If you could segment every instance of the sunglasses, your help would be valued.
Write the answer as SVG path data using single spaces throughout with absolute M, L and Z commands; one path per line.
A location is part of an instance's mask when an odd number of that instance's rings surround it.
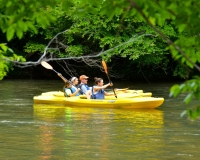
M 87 79 L 83 78 L 85 79 L 82 80 L 89 80 Z

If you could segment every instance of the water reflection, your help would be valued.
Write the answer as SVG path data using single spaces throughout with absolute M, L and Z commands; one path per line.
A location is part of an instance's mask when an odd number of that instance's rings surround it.
M 193 105 L 199 105 L 199 101 L 193 101 L 188 105 L 184 105 L 183 102 L 185 95 L 175 99 L 168 97 L 170 88 L 172 84 L 165 83 L 143 84 L 131 83 L 130 84 L 120 82 L 114 85 L 123 87 L 126 86 L 133 89 L 142 89 L 146 92 L 152 92 L 154 96 L 159 97 L 160 96 L 165 98 L 165 103 L 156 110 L 133 110 L 111 109 L 74 108 L 44 105 L 37 107 L 33 106 L 33 96 L 41 94 L 43 92 L 57 90 L 62 87 L 62 80 L 54 81 L 50 80 L 38 81 L 17 81 L 1 81 L 0 100 L 0 129 L 1 133 L 0 140 L 1 145 L 0 154 L 0 159 L 47 159 L 86 159 L 90 160 L 97 159 L 150 159 L 154 160 L 167 159 L 199 159 L 200 153 L 199 137 L 200 133 L 200 125 L 199 120 L 195 121 L 189 121 L 186 117 L 180 118 L 180 115 L 183 110 Z
M 60 117 L 65 116 L 65 110 L 67 109 L 61 106 L 52 105 L 42 104 L 34 104 L 33 109 L 34 107 L 34 116 L 38 117 L 37 118 L 46 120 L 47 119 L 52 119 Z
M 65 116 L 65 108 L 57 108 L 56 106 L 48 108 L 48 106 L 42 105 L 37 105 L 37 108 L 35 105 L 34 110 L 34 116 L 36 123 L 38 126 L 39 127 L 38 132 L 36 135 L 36 138 L 39 144 L 38 146 L 39 146 L 38 150 L 40 154 L 38 156 L 39 159 L 45 160 L 52 159 L 54 153 L 57 147 L 56 146 L 57 141 L 56 143 L 57 132 L 63 125 L 63 123 L 56 120 L 58 118 L 62 118 L 60 117 Z
M 153 109 L 147 110 L 139 110 L 134 109 L 130 110 L 114 109 L 82 108 L 76 108 L 52 106 L 48 105 L 48 107 L 40 106 L 34 106 L 34 116 L 36 120 L 42 120 L 46 123 L 40 123 L 40 141 L 43 152 L 41 154 L 42 159 L 50 159 L 55 150 L 55 138 L 56 140 L 56 145 L 63 146 L 64 152 L 68 157 L 79 158 L 83 155 L 85 158 L 90 157 L 106 158 L 111 157 L 115 158 L 126 155 L 126 158 L 132 158 L 148 152 L 148 156 L 158 154 L 158 152 L 163 146 L 163 111 Z M 110 150 L 116 151 L 111 154 Z

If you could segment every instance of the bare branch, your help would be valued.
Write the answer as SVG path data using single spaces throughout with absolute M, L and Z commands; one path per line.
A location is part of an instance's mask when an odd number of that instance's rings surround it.
M 60 58 L 55 55 L 56 52 L 60 53 L 60 50 L 58 45 L 56 48 L 52 48 L 51 45 L 55 40 L 56 42 L 56 43 L 61 45 L 62 47 L 60 48 L 67 47 L 67 45 L 57 41 L 59 35 L 63 34 L 68 31 L 68 29 L 64 31 L 59 33 L 53 37 L 47 45 L 44 50 L 44 52 L 42 56 L 36 61 L 32 61 L 24 62 L 14 61 L 10 59 L 6 58 L 3 59 L 12 63 L 17 67 L 24 68 L 28 67 L 33 66 L 39 65 L 43 60 L 48 61 L 56 61 L 73 60 L 79 62 L 79 61 L 83 62 L 88 65 L 88 66 L 101 68 L 101 57 L 102 55 L 112 51 L 115 50 L 115 49 L 127 44 L 132 43 L 143 37 L 151 36 L 156 37 L 156 35 L 150 34 L 146 34 L 136 35 L 132 37 L 127 41 L 116 46 L 105 51 L 102 48 L 102 51 L 98 52 L 96 52 L 81 56 L 77 57 L 69 56 L 71 55 L 66 55 L 66 57 Z M 66 68 L 68 68 L 67 65 Z

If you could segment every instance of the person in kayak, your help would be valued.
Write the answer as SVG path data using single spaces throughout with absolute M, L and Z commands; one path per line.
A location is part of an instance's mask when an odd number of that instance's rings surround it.
M 92 87 L 91 92 L 91 99 L 102 99 L 106 98 L 103 96 L 107 95 L 105 96 L 111 96 L 115 94 L 112 93 L 108 93 L 103 90 L 109 86 L 113 86 L 113 84 L 111 83 L 107 83 L 109 84 L 104 85 L 103 80 L 104 79 L 95 77 L 94 79 L 95 81 L 95 85 Z
M 77 89 L 78 82 L 78 78 L 77 77 L 73 77 L 69 80 L 72 82 L 72 88 L 71 86 L 72 93 L 76 92 L 78 88 Z M 79 92 L 75 95 L 77 96 L 81 95 L 79 94 L 81 93 Z M 78 90 L 80 91 L 80 89 Z
M 70 96 L 79 96 L 80 95 L 79 91 L 81 90 L 77 88 L 76 86 L 78 83 L 78 78 L 74 77 L 71 78 L 69 82 L 66 78 L 63 77 L 61 73 L 58 73 L 58 76 L 64 81 L 65 85 L 64 86 L 64 90 L 63 88 L 65 96 L 72 97 Z M 66 94 L 65 90 L 67 90 L 67 88 L 70 88 L 71 92 L 71 94 L 69 90 L 68 92 L 70 93 Z M 72 85 L 70 86 L 72 87 L 67 87 L 70 83 L 70 81 Z M 75 91 L 77 93 L 74 95 Z M 78 89 L 78 91 L 76 90 Z
M 79 94 L 80 88 L 77 88 L 76 91 L 71 87 L 73 86 L 72 83 L 69 81 L 65 82 L 65 84 L 63 90 L 65 97 L 68 97 L 79 96 Z
M 81 82 L 78 86 L 79 89 L 80 87 L 80 94 L 85 95 L 86 95 L 87 99 L 90 99 L 91 95 L 91 91 L 89 86 L 87 85 L 88 79 L 89 77 L 85 75 L 81 75 L 79 78 Z

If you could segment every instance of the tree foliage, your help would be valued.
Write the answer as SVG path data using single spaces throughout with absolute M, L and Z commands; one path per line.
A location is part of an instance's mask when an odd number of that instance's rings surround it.
M 69 30 L 56 41 L 63 44 L 62 50 L 58 53 L 54 54 L 54 56 L 62 58 L 73 56 L 75 57 L 88 55 L 88 53 L 96 53 L 102 50 L 104 51 L 103 58 L 111 61 L 114 57 L 121 57 L 131 60 L 127 62 L 136 66 L 136 70 L 140 70 L 146 68 L 151 68 L 148 73 L 152 72 L 156 72 L 156 70 L 160 69 L 164 71 L 166 75 L 171 73 L 175 76 L 178 76 L 182 78 L 187 78 L 187 70 L 181 69 L 184 66 L 177 64 L 171 65 L 172 61 L 169 51 L 166 47 L 167 46 L 165 41 L 157 35 L 155 31 L 146 23 L 131 16 L 124 19 L 122 23 L 121 19 L 124 15 L 122 14 L 115 15 L 114 19 L 109 19 L 105 16 L 87 14 L 83 17 L 76 16 L 72 15 L 68 15 L 59 8 L 61 7 L 56 7 L 56 14 L 59 15 L 55 24 L 53 24 L 49 27 L 44 30 L 40 28 L 40 34 L 36 36 L 37 38 L 30 37 L 25 46 L 23 50 L 29 54 L 38 53 L 43 54 L 43 48 L 47 42 L 45 40 L 52 38 L 53 34 L 57 34 L 55 31 L 63 30 L 63 26 L 69 26 Z M 158 29 L 162 30 L 168 36 L 172 38 L 178 37 L 178 33 L 174 29 L 173 24 L 166 23 Z M 120 72 L 124 73 L 127 72 L 131 72 L 132 68 L 128 68 Z M 55 12 L 54 10 L 51 10 L 51 14 Z M 59 9 L 59 14 L 57 13 Z
M 78 7 L 82 9 L 82 15 L 88 13 L 92 13 L 97 12 L 99 14 L 108 16 L 111 20 L 115 14 L 123 13 L 124 17 L 133 16 L 136 18 L 149 24 L 159 36 L 163 38 L 169 45 L 168 49 L 169 48 L 174 59 L 179 60 L 183 64 L 191 68 L 195 68 L 200 72 L 200 67 L 197 65 L 200 61 L 200 44 L 200 36 L 199 38 L 200 28 L 198 27 L 200 24 L 200 12 L 199 8 L 200 4 L 198 0 L 190 0 L 186 1 L 176 0 L 160 1 L 156 1 L 136 0 L 103 1 L 93 2 L 89 0 L 81 1 Z M 197 96 L 195 89 L 199 87 L 199 79 L 200 78 L 196 77 L 193 83 L 187 82 L 179 86 L 179 85 L 172 87 L 171 91 L 171 95 L 176 95 L 186 91 L 190 94 L 185 98 L 185 102 L 189 102 L 192 96 Z M 167 22 L 173 23 L 175 28 L 180 34 L 176 39 L 171 39 L 162 31 L 158 28 L 163 26 Z M 99 5 L 103 6 L 98 10 L 90 10 L 91 7 L 98 8 Z M 74 11 L 77 13 L 77 10 Z M 182 91 L 182 87 L 184 88 Z
M 116 1 L 112 0 L 100 0 L 96 1 L 88 0 L 77 0 L 69 1 L 53 0 L 49 1 L 45 0 L 41 1 L 33 0 L 0 0 L 0 7 L 1 11 L 0 26 L 3 33 L 5 33 L 8 41 L 15 37 L 22 38 L 24 33 L 28 32 L 34 34 L 41 30 L 46 39 L 50 39 L 54 33 L 67 26 L 71 29 L 63 36 L 65 44 L 63 50 L 56 55 L 61 57 L 70 56 L 69 53 L 75 56 L 83 55 L 89 52 L 95 52 L 105 48 L 108 51 L 102 56 L 108 60 L 114 56 L 129 57 L 130 60 L 141 59 L 146 59 L 145 64 L 153 63 L 159 66 L 163 63 L 162 67 L 166 69 L 169 62 L 166 58 L 170 53 L 174 59 L 181 63 L 174 71 L 175 76 L 181 71 L 183 77 L 187 78 L 188 72 L 186 74 L 184 68 L 186 67 L 200 71 L 200 67 L 198 65 L 200 61 L 200 39 L 199 35 L 200 31 L 200 12 L 199 8 L 200 4 L 198 0 L 189 0 L 185 1 L 179 0 L 165 0 L 161 1 L 153 0 L 120 0 Z M 171 90 L 171 95 L 176 96 L 184 91 L 189 93 L 184 102 L 189 102 L 193 96 L 198 98 L 197 92 L 200 82 L 198 75 L 192 80 L 187 81 L 183 84 L 173 86 Z M 1 77 L 3 77 L 10 67 L 9 61 L 4 61 L 9 59 L 17 60 L 25 60 L 20 57 L 7 51 L 6 46 L 2 44 L 0 54 L 1 62 Z M 35 43 L 36 42 L 25 45 L 25 52 L 41 52 L 43 42 Z M 58 20 L 48 31 L 44 30 L 52 22 L 56 22 Z M 151 55 L 151 58 L 143 58 L 149 55 Z M 33 50 L 33 46 L 37 46 L 37 49 Z M 167 42 L 168 47 L 165 46 Z
M 0 18 L 0 27 L 2 31 L 2 32 L 6 34 L 7 41 L 9 41 L 15 37 L 22 38 L 24 34 L 28 31 L 33 31 L 31 32 L 36 33 L 38 32 L 37 25 L 39 25 L 43 28 L 45 28 L 50 25 L 50 23 L 56 20 L 56 17 L 50 14 L 49 13 L 49 8 L 52 7 L 56 6 L 62 2 L 61 0 L 51 0 L 53 1 L 45 0 L 41 1 L 35 0 L 0 0 L 0 11 L 1 9 Z M 9 52 L 8 47 L 7 48 L 4 41 L 4 43 L 0 42 L 2 43 L 0 47 L 1 47 L 2 51 L 0 53 L 0 58 L 1 64 L 0 71 L 0 79 L 2 79 L 11 68 L 12 70 L 13 63 L 10 63 L 10 61 L 16 61 L 16 62 L 20 61 L 24 61 L 26 60 L 19 55 Z

